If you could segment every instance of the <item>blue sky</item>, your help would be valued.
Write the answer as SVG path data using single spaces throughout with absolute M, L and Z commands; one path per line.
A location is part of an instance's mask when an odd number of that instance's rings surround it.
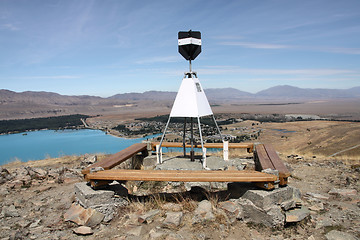
M 114 0 L 97 1 L 85 0 L 38 1 L 0 0 L 0 89 L 7 89 L 15 91 L 50 91 L 68 95 L 81 95 L 85 94 L 106 97 L 119 93 L 132 92 L 142 92 L 150 90 L 178 91 L 184 72 L 188 70 L 188 62 L 178 53 L 177 38 L 178 31 L 199 30 L 202 34 L 202 52 L 193 63 L 193 70 L 197 72 L 204 88 L 214 88 L 231 87 L 254 93 L 276 85 L 290 85 L 305 88 L 349 88 L 360 85 L 360 1 L 356 0 L 301 0 L 217 1 L 136 1 Z

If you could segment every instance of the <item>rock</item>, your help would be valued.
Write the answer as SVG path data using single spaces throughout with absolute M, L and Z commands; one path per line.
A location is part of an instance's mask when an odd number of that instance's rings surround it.
M 48 177 L 55 179 L 57 179 L 60 175 L 57 169 L 50 169 L 48 172 Z
M 299 209 L 297 209 L 291 210 L 285 213 L 286 215 L 286 220 L 284 220 L 288 223 L 294 222 L 298 222 L 304 219 L 308 216 L 310 215 L 310 213 L 308 209 L 304 206 Z
M 114 237 L 110 239 L 113 240 L 125 240 L 128 238 L 126 236 L 122 236 L 116 235 L 118 236 L 114 236 Z
M 167 211 L 165 220 L 163 221 L 163 225 L 166 227 L 171 228 L 178 227 L 180 224 L 182 220 L 183 214 L 182 212 L 168 212 Z
M 357 193 L 358 192 L 354 189 L 335 189 L 335 188 L 329 191 L 330 196 L 331 195 L 340 196 L 355 196 Z
M 230 222 L 231 223 L 235 222 L 241 210 L 240 209 L 238 205 L 233 202 L 229 201 L 224 201 L 226 202 L 222 202 L 219 204 L 219 208 L 223 210 L 226 214 Z
M 27 237 L 26 236 L 30 233 L 25 229 L 21 229 L 23 230 L 19 230 L 12 234 L 13 235 L 9 238 L 12 240 L 12 239 L 16 240 L 27 239 Z
M 79 205 L 78 205 L 74 203 L 72 205 L 64 215 L 64 220 L 67 221 L 71 221 L 76 223 L 79 225 L 84 225 L 86 221 L 84 218 L 86 217 L 84 215 L 85 209 Z
M 330 198 L 327 196 L 325 196 L 317 193 L 307 192 L 305 196 L 306 197 L 315 198 L 313 199 L 322 200 L 327 200 Z
M 264 209 L 274 205 L 280 204 L 283 202 L 291 200 L 295 198 L 300 198 L 300 190 L 294 187 L 289 186 L 281 188 L 275 189 L 271 191 L 257 190 L 247 190 L 243 196 L 241 197 L 249 200 L 258 207 Z
M 101 223 L 105 216 L 103 215 L 105 214 L 103 214 L 98 211 L 94 209 L 89 208 L 86 210 L 89 210 L 90 214 L 88 215 L 90 215 L 88 220 L 87 220 L 85 224 L 86 226 L 90 226 L 91 227 L 96 226 Z
M 167 236 L 166 236 L 165 240 L 178 240 L 187 239 L 191 239 L 189 238 L 185 238 L 179 234 L 177 233 L 171 233 Z M 202 238 L 196 238 L 199 239 L 204 239 Z
M 93 234 L 93 232 L 91 228 L 86 226 L 80 226 L 80 227 L 73 229 L 73 232 L 79 235 L 89 235 Z
M 138 222 L 141 223 L 151 223 L 154 217 L 160 213 L 160 211 L 156 209 L 154 210 L 152 210 L 140 216 L 139 215 Z
M 47 176 L 48 172 L 46 170 L 39 168 L 33 168 L 32 170 L 34 174 L 35 175 L 30 176 L 33 178 L 42 180 L 43 179 L 47 178 Z
M 147 170 L 154 169 L 154 167 L 155 167 L 157 163 L 157 159 L 156 156 L 149 156 L 143 159 L 143 164 L 144 170 Z
M 79 205 L 78 205 L 74 203 L 70 208 L 64 215 L 64 216 L 65 221 L 71 221 L 79 225 L 84 225 L 92 227 L 97 225 L 104 219 L 104 215 L 101 213 L 91 208 L 85 209 Z
M 355 240 L 358 238 L 356 238 L 352 235 L 348 233 L 343 232 L 335 230 L 331 230 L 333 231 L 328 232 L 325 236 L 326 239 L 329 240 Z
M 185 182 L 184 185 L 186 191 L 190 191 L 195 188 L 198 187 L 199 187 L 207 191 L 218 191 L 227 190 L 227 183 L 225 182 Z
M 38 219 L 36 220 L 28 226 L 30 227 L 28 228 L 33 228 L 38 227 L 40 222 L 41 222 L 41 219 Z
M 152 229 L 151 231 L 150 229 L 149 236 L 149 240 L 162 239 L 163 239 L 166 234 L 165 232 L 154 229 Z
M 267 168 L 269 169 L 265 169 L 260 172 L 262 172 L 270 174 L 275 175 L 278 177 L 279 177 L 279 171 L 277 170 L 273 170 L 275 169 Z
M 24 219 L 20 219 L 20 220 L 16 222 L 16 225 L 22 228 L 26 228 L 32 223 Z
M 204 200 L 200 202 L 194 212 L 193 223 L 198 223 L 206 221 L 211 221 L 215 219 L 215 217 L 212 211 L 212 207 L 211 202 L 208 201 L 208 200 Z
M 84 157 L 84 159 L 82 163 L 82 164 L 87 165 L 94 164 L 97 160 L 97 156 L 95 155 L 90 155 L 86 154 Z
M 90 169 L 90 173 L 101 171 L 104 171 L 104 168 L 100 167 L 95 167 Z
M 7 187 L 0 187 L 0 197 L 5 196 L 9 194 L 9 191 L 5 188 Z
M 24 167 L 20 167 L 21 168 L 17 168 L 15 171 L 16 178 L 21 178 L 27 175 L 29 175 L 28 170 Z M 31 169 L 29 166 L 28 169 Z
M 313 211 L 319 211 L 324 210 L 324 206 L 323 203 L 319 202 L 321 203 L 317 203 L 309 207 L 310 210 Z
M 9 175 L 10 174 L 8 170 L 7 169 L 0 166 L 0 175 L 4 177 L 5 176 Z
M 270 222 L 273 228 L 274 227 L 283 226 L 285 222 L 285 216 L 283 212 L 279 206 L 272 206 L 272 207 L 267 209 L 266 212 L 266 213 L 268 217 L 268 221 L 270 221 Z
M 132 225 L 128 225 L 127 227 L 126 225 L 127 233 L 127 234 L 139 237 L 141 234 L 143 227 L 144 226 Z
M 2 210 L 2 215 L 4 215 L 6 217 L 20 217 L 20 215 L 18 211 L 17 210 L 14 205 L 11 205 L 7 207 L 3 207 Z
M 250 222 L 255 223 L 262 224 L 269 227 L 279 227 L 284 225 L 285 216 L 282 212 L 280 207 L 275 205 L 273 205 L 265 210 L 258 207 L 248 199 L 237 199 L 239 200 L 235 200 L 241 209 L 241 210 L 237 218 L 240 219 L 244 220 L 246 222 Z
M 12 177 L 8 170 L 5 168 L 0 167 L 0 184 L 6 183 L 8 181 L 12 179 Z
M 102 220 L 105 222 L 110 222 L 113 218 L 116 213 L 117 209 L 117 205 L 115 204 L 105 204 L 101 206 L 93 206 L 95 207 L 94 209 L 105 215 L 104 219 Z
M 169 211 L 178 212 L 182 210 L 182 207 L 178 204 L 173 203 L 169 202 L 170 203 L 165 203 L 162 207 L 162 209 Z
M 316 221 L 316 225 L 315 228 L 318 229 L 325 227 L 329 227 L 337 225 L 335 224 L 337 223 L 333 220 L 329 218 L 324 218 L 326 219 L 321 219 Z
M 288 210 L 296 207 L 296 200 L 292 199 L 281 203 L 281 205 L 280 205 L 282 209 L 286 211 Z

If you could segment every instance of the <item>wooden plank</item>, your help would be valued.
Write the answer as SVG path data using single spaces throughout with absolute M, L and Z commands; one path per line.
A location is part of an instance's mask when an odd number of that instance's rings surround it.
M 290 175 L 290 173 L 289 171 L 281 159 L 280 159 L 278 155 L 272 146 L 273 145 L 268 144 L 264 144 L 264 147 L 275 169 L 279 171 L 279 173 L 280 173 L 284 175 Z
M 274 167 L 265 149 L 263 144 L 260 144 L 256 146 L 256 160 L 258 161 L 260 169 L 257 169 L 261 171 L 262 170 L 267 169 L 269 168 L 274 169 Z
M 146 151 L 147 147 L 147 144 L 143 143 L 136 143 L 127 148 L 126 148 L 121 151 L 93 164 L 87 168 L 83 170 L 82 171 L 83 174 L 87 174 L 89 173 L 91 168 L 100 167 L 104 169 L 110 169 L 119 164 L 130 158 L 137 153 Z
M 277 177 L 275 175 L 254 171 L 208 171 L 204 170 L 200 171 L 182 170 L 139 170 L 117 169 L 110 170 L 106 170 L 87 174 L 86 178 L 88 181 L 101 180 L 135 181 L 170 181 L 193 182 L 273 182 L 277 180 Z
M 254 145 L 253 143 L 229 143 L 229 149 L 232 148 L 246 148 L 251 150 L 248 152 L 252 152 Z M 183 143 L 177 142 L 163 142 L 162 145 L 162 147 L 172 147 L 179 148 L 183 147 Z M 204 143 L 204 147 L 207 148 L 223 148 L 223 143 Z M 156 149 L 156 145 L 158 145 L 161 143 L 159 142 L 152 142 L 152 150 L 155 151 Z M 201 144 L 194 144 L 194 148 L 200 148 L 202 147 Z M 190 148 L 191 146 L 191 144 L 190 143 L 186 143 L 186 148 Z

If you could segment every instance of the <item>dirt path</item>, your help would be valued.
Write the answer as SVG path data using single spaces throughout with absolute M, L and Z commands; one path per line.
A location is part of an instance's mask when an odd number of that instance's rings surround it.
M 354 149 L 358 147 L 360 147 L 360 144 L 357 145 L 346 149 L 345 149 L 341 151 L 339 151 L 327 157 L 330 157 L 328 158 L 333 157 L 337 155 L 348 151 Z

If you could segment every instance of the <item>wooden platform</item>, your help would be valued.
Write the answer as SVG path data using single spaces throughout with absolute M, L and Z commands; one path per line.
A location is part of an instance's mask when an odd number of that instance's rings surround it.
M 254 146 L 254 144 L 252 143 L 229 143 L 228 146 L 229 149 L 240 148 L 246 148 L 249 153 L 253 152 Z M 162 145 L 162 147 L 172 147 L 181 148 L 183 147 L 183 143 L 177 142 L 163 142 Z M 223 148 L 223 143 L 204 143 L 204 147 L 207 148 Z M 159 142 L 152 142 L 152 150 L 155 151 L 156 149 L 156 145 L 158 145 L 161 143 Z M 201 144 L 194 144 L 194 148 L 200 148 L 202 147 Z M 191 148 L 191 144 L 190 143 L 186 143 L 185 147 L 187 148 Z
M 257 172 L 258 171 L 259 171 L 270 168 L 271 169 L 280 171 L 279 172 L 279 178 L 280 182 L 279 184 L 283 186 L 287 184 L 289 175 L 290 176 L 291 175 L 289 171 L 274 149 L 270 144 L 260 144 L 256 146 L 254 154 L 254 159 Z
M 101 167 L 106 170 L 114 167 L 125 161 L 130 158 L 136 154 L 140 152 L 142 152 L 144 156 L 147 156 L 148 152 L 147 151 L 147 144 L 143 143 L 136 143 L 127 148 L 104 159 L 95 163 L 83 170 L 82 169 L 82 174 L 86 174 L 90 173 L 90 169 L 92 168 Z
M 101 185 L 106 181 L 111 181 L 115 180 L 120 181 L 160 181 L 183 182 L 252 182 L 257 183 L 258 186 L 269 190 L 274 188 L 274 182 L 277 181 L 277 176 L 256 171 L 212 171 L 202 170 L 198 171 L 186 170 L 140 170 L 118 169 L 106 170 L 87 174 L 85 179 L 90 182 L 93 187 Z
M 271 145 L 265 144 L 260 144 L 256 146 L 254 154 L 255 165 L 257 171 L 211 171 L 203 170 L 199 171 L 185 170 L 154 170 L 110 169 L 141 152 L 144 157 L 148 155 L 147 144 L 143 143 L 137 143 L 121 151 L 95 163 L 82 171 L 86 180 L 90 182 L 93 187 L 104 185 L 114 180 L 123 181 L 158 181 L 203 182 L 251 182 L 255 183 L 260 187 L 270 190 L 274 188 L 275 183 L 280 181 L 280 185 L 286 185 L 290 173 Z M 255 144 L 249 143 L 231 143 L 228 148 L 246 148 L 252 150 Z M 279 171 L 279 178 L 274 175 L 260 172 L 266 168 L 274 169 Z M 182 147 L 182 143 L 173 143 L 163 142 L 162 147 Z M 207 148 L 222 148 L 224 145 L 217 143 L 209 143 L 204 145 Z M 89 170 L 100 166 L 104 170 L 93 172 Z M 151 144 L 153 149 L 160 143 L 155 142 Z M 185 146 L 190 148 L 190 143 Z M 201 145 L 195 145 L 195 147 L 201 147 Z

